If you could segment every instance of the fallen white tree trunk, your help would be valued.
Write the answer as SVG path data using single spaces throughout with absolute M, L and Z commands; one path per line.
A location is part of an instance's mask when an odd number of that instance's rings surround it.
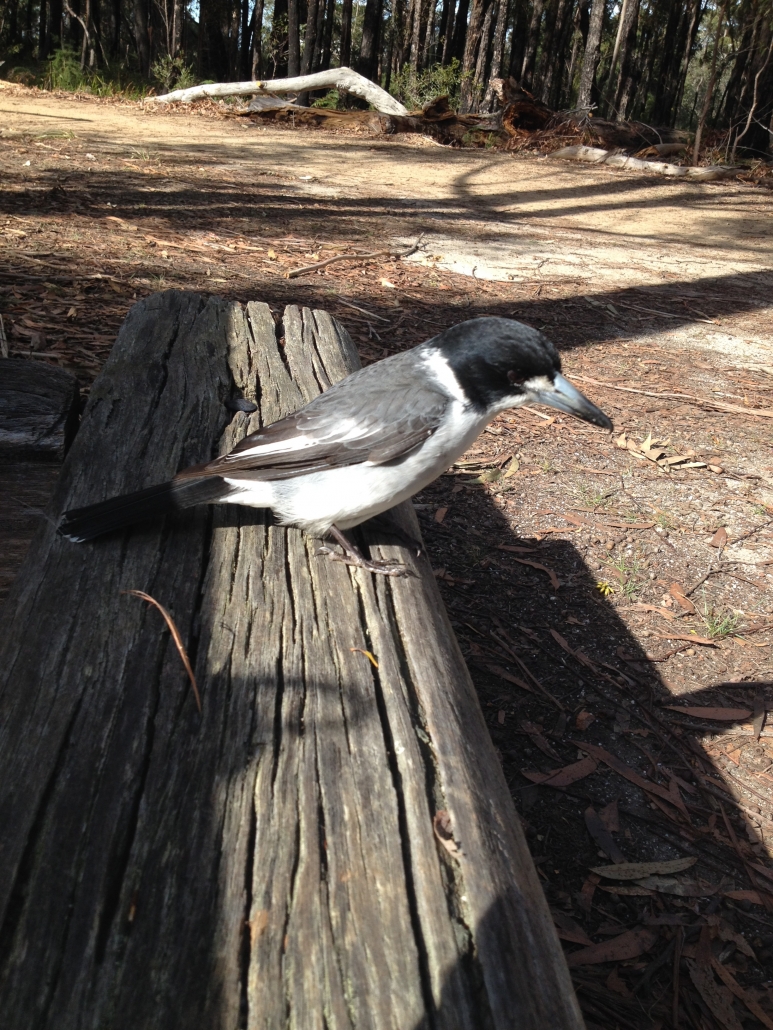
M 708 181 L 732 177 L 741 169 L 727 166 L 714 166 L 702 167 L 682 166 L 664 162 L 650 161 L 619 154 L 614 154 L 604 149 L 578 145 L 563 148 L 554 152 L 549 156 L 560 159 L 579 161 L 629 169 L 654 172 L 671 177 L 684 177 L 693 180 Z
M 381 113 L 395 115 L 408 115 L 408 110 L 381 87 L 346 66 L 303 76 L 283 79 L 263 81 L 258 80 L 245 82 L 204 84 L 185 89 L 180 89 L 151 99 L 163 103 L 178 101 L 186 103 L 203 98 L 281 93 L 296 93 L 325 88 L 351 93 L 365 100 Z

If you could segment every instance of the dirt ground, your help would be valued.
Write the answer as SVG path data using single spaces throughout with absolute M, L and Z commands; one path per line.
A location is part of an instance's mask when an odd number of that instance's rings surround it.
M 613 436 L 543 409 L 502 415 L 451 471 L 416 499 L 427 547 L 468 662 L 567 954 L 589 1028 L 773 1026 L 773 719 L 773 592 L 773 194 L 733 182 L 696 184 L 488 151 L 447 150 L 419 137 L 385 138 L 263 128 L 207 104 L 196 112 L 45 94 L 8 86 L 0 91 L 0 305 L 11 354 L 69 367 L 88 391 L 133 300 L 164 288 L 197 289 L 236 299 L 325 307 L 348 327 L 366 363 L 418 342 L 465 318 L 486 314 L 512 316 L 542 329 L 562 348 L 565 372 L 614 418 Z M 287 273 L 332 256 L 402 247 L 419 241 L 410 258 L 333 263 L 289 280 Z

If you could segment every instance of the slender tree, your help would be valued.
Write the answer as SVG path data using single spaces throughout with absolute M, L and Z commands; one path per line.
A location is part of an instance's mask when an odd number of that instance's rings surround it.
M 478 63 L 478 58 L 482 40 L 486 17 L 493 0 L 473 0 L 462 64 L 462 77 L 460 101 L 460 109 L 466 112 L 472 110 L 477 105 L 479 84 L 475 81 L 475 74 Z
M 150 67 L 150 39 L 148 25 L 148 12 L 146 0 L 134 0 L 133 6 L 134 26 L 134 37 L 141 75 L 149 77 Z
M 264 0 L 256 0 L 253 10 L 252 21 L 252 32 L 251 39 L 252 43 L 251 52 L 251 67 L 250 72 L 252 80 L 259 80 L 262 76 L 262 37 L 264 10 Z
M 577 106 L 582 108 L 591 106 L 593 102 L 593 90 L 595 83 L 595 76 L 600 56 L 600 48 L 605 8 L 605 0 L 593 0 L 591 11 L 584 57 L 581 72 Z
M 349 67 L 351 63 L 352 29 L 352 0 L 343 0 L 341 14 L 340 55 L 340 65 L 343 67 Z
M 708 83 L 706 89 L 702 108 L 695 137 L 693 149 L 693 165 L 698 165 L 703 132 L 705 128 L 707 117 L 711 107 L 717 74 L 717 65 L 720 43 L 724 28 L 724 21 L 728 0 L 724 0 L 718 15 Z
M 367 78 L 375 79 L 377 75 L 382 7 L 382 0 L 366 0 L 363 22 L 362 37 L 357 70 Z
M 288 45 L 287 72 L 288 77 L 294 77 L 300 75 L 300 31 L 299 8 L 299 0 L 287 0 L 287 35 Z
M 531 89 L 536 60 L 537 52 L 544 11 L 544 0 L 534 0 L 528 30 L 524 54 L 520 72 L 521 84 L 527 89 Z

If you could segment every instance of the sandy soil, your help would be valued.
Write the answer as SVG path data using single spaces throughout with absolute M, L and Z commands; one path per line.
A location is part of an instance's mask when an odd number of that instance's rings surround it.
M 57 98 L 11 87 L 0 92 L 4 137 L 64 133 L 95 156 L 91 169 L 96 174 L 108 159 L 150 160 L 158 171 L 223 173 L 243 182 L 280 177 L 299 198 L 323 200 L 335 211 L 379 210 L 378 224 L 368 227 L 373 238 L 383 230 L 397 243 L 417 238 L 418 233 L 400 233 L 400 222 L 416 223 L 423 244 L 412 260 L 483 279 L 565 287 L 575 292 L 616 293 L 620 288 L 682 283 L 689 293 L 717 292 L 740 284 L 747 293 L 746 311 L 735 311 L 719 333 L 692 326 L 671 340 L 672 344 L 702 346 L 756 359 L 764 357 L 772 327 L 768 273 L 773 267 L 773 194 L 735 183 L 692 183 L 548 159 L 518 158 L 492 151 L 451 150 L 411 136 L 399 140 L 264 128 L 237 118 L 227 120 L 167 109 L 151 102 L 130 105 Z

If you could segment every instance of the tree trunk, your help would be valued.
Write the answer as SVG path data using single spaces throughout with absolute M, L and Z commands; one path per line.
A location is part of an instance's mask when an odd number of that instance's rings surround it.
M 436 13 L 437 15 L 435 0 L 431 0 L 427 5 L 426 23 L 423 30 L 422 67 L 427 68 L 431 67 L 437 60 L 436 56 L 433 52 L 433 48 Z
M 474 78 L 487 14 L 493 0 L 473 0 L 473 4 L 470 19 L 462 64 L 462 79 L 460 103 L 460 110 L 465 113 L 475 109 L 477 102 L 477 89 L 479 85 Z
M 354 94 L 364 100 L 378 111 L 384 114 L 403 116 L 409 115 L 407 109 L 378 85 L 349 68 L 336 68 L 307 76 L 272 80 L 203 84 L 185 89 L 178 89 L 151 99 L 157 103 L 180 102 L 187 103 L 207 97 L 216 97 L 292 93 L 298 93 L 320 89 L 333 89 Z
M 364 76 L 374 81 L 377 77 L 378 57 L 380 38 L 382 0 L 366 0 L 363 22 L 362 36 L 359 59 L 357 63 L 357 70 Z
M 735 141 L 734 147 L 742 144 L 744 151 L 759 157 L 769 156 L 772 148 L 770 130 L 773 117 L 773 27 L 765 22 L 760 39 L 760 45 L 754 57 L 752 87 L 744 128 Z
M 508 76 L 520 81 L 520 77 L 526 46 L 529 14 L 526 3 L 522 0 L 514 0 L 513 26 L 512 31 L 510 52 L 508 66 Z
M 545 83 L 552 58 L 556 53 L 556 37 L 557 25 L 561 0 L 550 0 L 545 13 L 539 56 L 532 76 L 533 86 L 532 91 L 541 97 L 544 93 Z
M 440 17 L 438 47 L 441 64 L 446 65 L 450 62 L 450 55 L 453 30 L 455 0 L 443 0 Z
M 284 78 L 287 74 L 287 19 L 288 13 L 287 0 L 274 0 L 271 31 L 269 45 L 269 52 L 264 59 L 263 74 L 267 74 L 272 78 Z
M 566 62 L 566 54 L 572 30 L 571 11 L 574 0 L 559 0 L 552 37 L 552 46 L 546 49 L 546 57 L 541 86 L 541 97 L 544 104 L 557 110 L 560 105 L 560 94 L 563 70 Z
M 46 0 L 40 0 L 39 5 L 38 34 L 38 56 L 41 61 L 48 56 L 49 48 L 48 21 L 48 12 Z
M 314 51 L 316 43 L 318 22 L 317 13 L 320 6 L 324 7 L 325 0 L 308 0 L 306 25 L 300 69 L 300 75 L 307 76 L 312 72 Z M 309 92 L 305 91 L 299 94 L 296 102 L 299 107 L 307 107 L 309 103 Z
M 482 97 L 481 92 L 484 85 L 488 80 L 488 68 L 491 43 L 498 0 L 491 0 L 486 11 L 476 63 L 475 72 L 476 95 L 473 101 L 472 111 L 478 112 L 481 108 Z
M 674 104 L 674 116 L 678 113 L 682 100 L 690 62 L 695 52 L 698 33 L 702 17 L 706 9 L 702 0 L 692 0 L 689 24 L 682 53 L 679 74 L 679 79 L 676 97 Z
M 619 60 L 619 73 L 612 97 L 613 116 L 624 120 L 625 115 L 620 111 L 620 104 L 625 86 L 631 74 L 631 65 L 635 47 L 638 21 L 640 0 L 624 0 L 612 62 L 608 78 L 607 94 L 611 93 L 611 86 L 615 70 Z
M 250 13 L 250 0 L 240 0 L 241 6 L 241 22 L 239 42 L 239 74 L 241 78 L 247 78 L 251 72 L 252 44 L 252 37 L 254 22 L 254 9 Z M 174 13 L 173 11 L 172 36 L 174 32 Z
M 134 0 L 133 10 L 134 16 L 134 33 L 141 75 L 147 79 L 150 72 L 150 40 L 148 26 L 147 5 L 146 0 Z
M 58 49 L 62 46 L 62 25 L 63 5 L 62 0 L 48 0 L 47 6 L 48 12 L 48 20 L 47 37 L 48 53 L 51 53 Z
M 659 33 L 653 30 L 648 33 L 648 44 L 640 48 L 643 62 L 645 61 L 640 81 L 640 87 L 636 98 L 635 109 L 637 116 L 650 118 L 651 113 L 647 108 L 648 100 L 654 91 L 653 81 L 655 77 L 654 67 L 660 50 Z
M 322 35 L 322 47 L 319 68 L 314 70 L 329 70 L 331 61 L 332 41 L 335 18 L 335 11 L 336 5 L 335 0 L 327 0 L 323 30 Z
M 724 21 L 728 0 L 723 0 L 722 7 L 719 11 L 712 55 L 710 73 L 703 104 L 695 136 L 693 154 L 693 165 L 697 166 L 699 162 L 702 137 L 707 117 L 710 110 L 717 76 L 717 65 L 720 41 L 723 35 Z
M 388 43 L 385 51 L 382 51 L 382 58 L 379 70 L 379 81 L 382 83 L 385 90 L 389 91 L 391 83 L 393 58 L 394 59 L 396 26 L 393 18 L 390 22 L 386 30 L 388 35 Z
M 534 0 L 527 36 L 526 45 L 520 75 L 520 80 L 523 87 L 529 91 L 531 88 L 544 9 L 544 0 Z
M 570 58 L 567 75 L 566 99 L 565 104 L 556 105 L 561 107 L 570 105 L 573 91 L 574 77 L 580 45 L 582 38 L 579 30 L 575 28 L 574 33 Z
M 468 25 L 469 5 L 469 0 L 458 0 L 458 8 L 456 13 L 451 53 L 451 59 L 456 58 L 461 62 L 463 59 L 465 50 Z
M 605 7 L 605 0 L 593 0 L 591 11 L 588 33 L 580 80 L 580 84 L 577 103 L 578 107 L 590 107 L 593 102 L 593 93 L 595 82 L 595 75 L 600 55 L 600 45 Z
M 288 53 L 287 74 L 289 78 L 296 77 L 300 74 L 300 34 L 299 11 L 299 0 L 287 0 L 288 34 Z
M 748 73 L 753 63 L 754 57 L 759 41 L 759 31 L 762 25 L 762 15 L 750 8 L 743 25 L 741 37 L 736 49 L 733 67 L 728 79 L 725 102 L 720 116 L 723 124 L 732 124 L 734 119 L 734 112 L 739 106 L 750 84 L 750 77 Z
M 251 71 L 251 76 L 253 80 L 260 79 L 262 75 L 262 32 L 264 12 L 264 0 L 256 0 L 253 13 L 252 48 Z
M 510 18 L 511 0 L 498 0 L 497 9 L 497 18 L 494 36 L 490 74 L 490 78 L 501 78 L 504 65 L 504 55 L 507 31 Z
M 172 23 L 170 37 L 170 56 L 173 58 L 177 57 L 180 52 L 182 43 L 182 34 L 185 9 L 185 5 L 184 0 L 173 0 L 172 7 Z M 245 7 L 248 5 L 248 0 L 243 0 Z
M 411 24 L 411 32 L 410 63 L 413 73 L 417 74 L 421 67 L 422 37 L 422 28 L 424 20 L 424 13 L 426 5 L 431 0 L 411 0 L 411 4 L 409 16 Z
M 349 67 L 351 63 L 352 23 L 352 4 L 353 0 L 342 0 L 341 19 L 340 54 L 340 67 Z
M 694 0 L 690 6 L 683 8 L 674 5 L 671 9 L 660 49 L 662 56 L 656 78 L 657 87 L 651 115 L 654 124 L 673 125 L 676 119 L 682 84 L 681 77 L 681 70 L 683 66 L 683 55 L 691 56 L 697 27 L 697 18 L 700 14 L 701 0 Z

